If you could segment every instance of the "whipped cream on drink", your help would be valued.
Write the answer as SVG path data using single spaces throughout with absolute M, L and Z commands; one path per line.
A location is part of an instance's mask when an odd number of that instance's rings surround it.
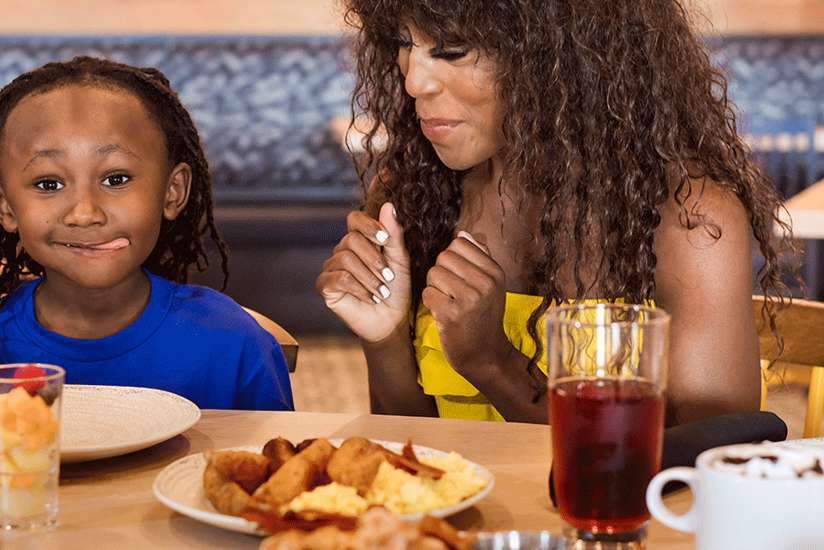
M 746 478 L 755 478 L 781 480 L 805 478 L 819 478 L 824 477 L 824 451 L 820 450 L 780 445 L 758 445 L 754 444 L 738 446 L 717 456 L 709 466 L 715 470 L 737 474 Z

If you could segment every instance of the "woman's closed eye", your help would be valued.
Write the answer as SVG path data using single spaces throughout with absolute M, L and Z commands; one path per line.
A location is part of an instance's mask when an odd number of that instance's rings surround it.
M 440 45 L 430 51 L 430 55 L 434 58 L 452 61 L 458 60 L 466 56 L 470 52 L 467 48 L 451 46 L 449 47 Z
M 102 180 L 103 186 L 114 187 L 119 187 L 124 185 L 131 180 L 131 177 L 125 174 L 115 174 L 108 176 Z

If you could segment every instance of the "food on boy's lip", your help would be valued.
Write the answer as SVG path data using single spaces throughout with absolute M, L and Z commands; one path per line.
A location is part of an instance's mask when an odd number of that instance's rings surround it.
M 204 475 L 204 489 L 207 496 L 218 511 L 239 516 L 244 508 L 284 516 L 294 514 L 300 516 L 310 513 L 356 516 L 373 506 L 382 506 L 396 514 L 421 513 L 456 504 L 483 489 L 487 482 L 478 476 L 473 467 L 457 453 L 418 460 L 409 442 L 400 455 L 364 438 L 348 438 L 337 449 L 323 438 L 313 440 L 307 445 L 292 446 L 288 441 L 278 437 L 264 445 L 264 454 L 222 451 L 209 454 Z M 292 450 L 303 447 L 301 451 L 281 462 Z M 268 471 L 268 477 L 261 481 L 261 476 Z M 249 455 L 261 457 L 253 460 Z M 263 466 L 265 460 L 269 470 Z
M 46 505 L 46 493 L 45 486 L 48 482 L 51 463 L 51 453 L 56 451 L 56 442 L 58 431 L 58 423 L 49 406 L 40 394 L 31 395 L 25 387 L 17 386 L 8 393 L 0 394 L 0 475 L 0 514 L 9 517 L 25 517 L 42 513 Z
M 474 541 L 474 536 L 459 532 L 445 521 L 427 516 L 418 522 L 408 522 L 402 521 L 384 509 L 377 507 L 364 512 L 355 523 L 351 524 L 333 520 L 324 525 L 313 527 L 287 527 L 288 523 L 277 525 L 269 524 L 275 534 L 261 542 L 260 550 L 305 550 L 380 548 L 427 550 L 468 550 Z M 265 519 L 258 516 L 257 520 L 260 525 L 267 526 Z

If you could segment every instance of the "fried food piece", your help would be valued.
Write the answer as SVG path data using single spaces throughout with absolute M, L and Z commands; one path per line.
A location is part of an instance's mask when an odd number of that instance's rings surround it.
M 328 463 L 335 449 L 326 439 L 321 438 L 316 440 L 302 451 L 287 461 L 262 485 L 254 493 L 254 498 L 267 504 L 276 509 L 285 504 L 303 492 L 311 489 L 323 481 Z
M 450 549 L 459 550 L 470 550 L 471 547 L 475 540 L 475 536 L 461 536 L 460 532 L 444 520 L 430 516 L 424 516 L 419 523 L 419 530 L 422 535 L 435 538 L 445 543 Z
M 269 478 L 270 472 L 270 463 L 269 459 L 260 454 L 243 451 L 222 451 L 209 454 L 207 458 L 207 464 L 203 476 L 204 491 L 207 497 L 214 507 L 223 514 L 238 515 L 251 504 L 252 500 L 251 494 Z
M 264 446 L 262 450 L 263 455 L 270 459 L 271 465 L 271 473 L 276 472 L 281 466 L 298 453 L 294 445 L 288 440 L 282 437 L 278 437 L 268 441 Z
M 265 539 L 259 546 L 259 550 L 361 550 L 353 546 L 351 534 L 344 532 L 333 526 L 326 526 L 309 533 L 296 530 L 287 531 Z
M 359 519 L 355 530 L 346 529 L 334 524 L 321 527 L 311 532 L 294 529 L 278 532 L 261 543 L 260 550 L 439 550 L 447 550 L 451 548 L 458 550 L 468 550 L 472 539 L 462 537 L 448 525 L 441 531 L 453 531 L 448 536 L 458 544 L 453 546 L 450 541 L 424 531 L 421 525 L 402 521 L 385 509 L 378 507 L 365 512 Z
M 345 485 L 355 487 L 360 496 L 365 495 L 376 477 L 380 464 L 386 460 L 383 447 L 364 438 L 354 437 L 345 440 L 332 456 L 327 467 L 327 473 L 332 481 Z
M 315 441 L 315 438 L 309 438 L 311 439 L 306 439 L 300 442 L 296 447 L 296 452 L 298 453 L 302 451 L 310 445 Z

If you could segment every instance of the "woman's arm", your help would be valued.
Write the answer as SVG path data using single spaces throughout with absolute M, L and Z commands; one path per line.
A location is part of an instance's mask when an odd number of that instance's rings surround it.
M 736 196 L 712 183 L 693 182 L 693 193 L 685 204 L 693 222 L 706 222 L 689 230 L 680 221 L 681 210 L 672 199 L 660 209 L 662 220 L 655 236 L 656 270 L 656 304 L 671 313 L 671 344 L 668 391 L 668 424 L 681 423 L 713 415 L 759 409 L 760 379 L 758 338 L 751 304 L 752 284 L 751 230 L 747 214 Z
M 408 327 L 403 323 L 385 340 L 374 343 L 362 339 L 362 345 L 367 363 L 370 400 L 372 412 L 378 414 L 391 414 L 413 416 L 438 416 L 437 409 L 433 398 L 425 394 L 417 381 L 417 365 Z
M 373 208 L 373 214 L 365 212 L 351 212 L 347 218 L 347 233 L 325 263 L 315 285 L 327 305 L 361 339 L 368 366 L 370 393 L 373 412 L 404 415 L 433 415 L 437 413 L 433 399 L 424 394 L 417 382 L 417 369 L 408 328 L 408 322 L 411 305 L 411 284 L 409 258 L 404 243 L 403 228 L 395 217 L 393 205 L 388 202 Z
M 458 370 L 470 373 L 467 377 L 480 392 L 484 394 L 507 421 L 539 423 L 547 424 L 548 418 L 547 393 L 543 393 L 534 403 L 532 397 L 535 393 L 534 383 L 527 370 L 529 359 L 510 344 L 510 354 L 499 361 L 486 361 L 476 365 L 465 363 Z M 546 385 L 546 377 L 542 376 L 542 384 Z

